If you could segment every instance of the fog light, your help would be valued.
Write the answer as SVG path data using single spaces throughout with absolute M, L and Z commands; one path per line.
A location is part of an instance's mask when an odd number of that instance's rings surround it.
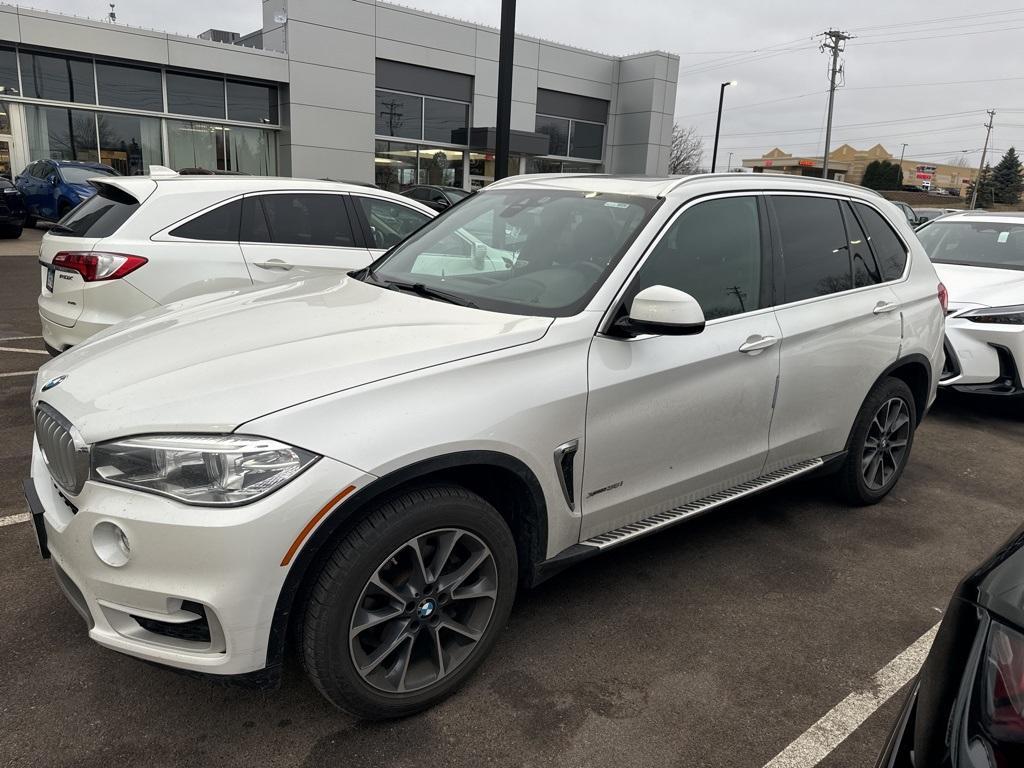
M 126 534 L 120 527 L 113 523 L 105 521 L 96 525 L 93 531 L 92 540 L 94 551 L 101 561 L 112 567 L 121 567 L 128 562 L 130 555 L 130 545 Z

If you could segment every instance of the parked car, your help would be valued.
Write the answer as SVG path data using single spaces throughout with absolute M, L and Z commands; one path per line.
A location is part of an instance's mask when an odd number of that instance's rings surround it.
M 911 227 L 919 226 L 924 221 L 916 210 L 909 205 L 900 201 L 892 200 L 892 204 L 896 206 L 903 214 Z
M 963 209 L 941 208 L 919 208 L 914 209 L 918 217 L 919 226 L 942 216 L 952 213 L 962 213 Z
M 57 160 L 39 160 L 28 165 L 15 179 L 15 184 L 24 198 L 28 214 L 25 226 L 34 226 L 36 220 L 58 221 L 79 204 L 93 195 L 97 189 L 89 183 L 89 179 L 100 177 L 117 176 L 117 171 L 109 166 L 99 163 Z
M 152 176 L 114 177 L 97 182 L 98 193 L 45 234 L 40 245 L 41 289 L 38 304 L 44 342 L 53 354 L 69 348 L 101 330 L 151 308 L 206 293 L 235 290 L 291 278 L 308 269 L 360 269 L 436 215 L 430 208 L 398 195 L 342 183 L 267 177 L 208 175 L 178 175 L 168 170 Z
M 44 365 L 33 390 L 36 436 L 27 494 L 43 552 L 52 554 L 59 583 L 90 624 L 89 637 L 110 649 L 193 672 L 275 679 L 289 637 L 316 686 L 333 704 L 367 718 L 401 716 L 427 707 L 457 689 L 489 653 L 509 614 L 518 583 L 535 584 L 574 563 L 742 497 L 813 472 L 834 471 L 836 487 L 851 504 L 874 504 L 892 490 L 908 461 L 917 425 L 933 400 L 942 358 L 943 289 L 913 232 L 881 198 L 858 187 L 796 177 L 727 174 L 665 179 L 586 175 L 503 179 L 432 221 L 367 269 L 290 281 L 224 298 L 198 297 L 110 329 Z M 466 233 L 481 233 L 489 250 L 463 250 Z
M 458 187 L 431 185 L 421 185 L 412 187 L 400 194 L 423 203 L 438 212 L 446 210 L 467 197 L 473 193 Z
M 0 178 L 0 238 L 16 239 L 21 236 L 27 213 L 22 195 L 12 183 L 4 178 Z
M 916 232 L 949 292 L 949 314 L 946 320 L 947 356 L 941 385 L 963 392 L 1003 396 L 1024 396 L 1021 373 L 1024 368 L 1024 213 L 957 212 L 929 223 Z
M 877 768 L 999 768 L 1024 765 L 1024 602 L 1024 527 L 960 583 L 950 601 L 928 655 L 878 760 Z

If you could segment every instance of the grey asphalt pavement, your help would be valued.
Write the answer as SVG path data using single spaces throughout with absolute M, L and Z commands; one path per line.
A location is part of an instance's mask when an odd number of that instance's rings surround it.
M 852 510 L 835 503 L 829 479 L 804 480 L 736 504 L 584 563 L 520 598 L 495 652 L 462 692 L 432 711 L 397 723 L 365 724 L 346 717 L 322 700 L 291 658 L 281 690 L 265 692 L 223 688 L 120 656 L 90 642 L 80 619 L 56 587 L 50 565 L 39 558 L 27 522 L 0 526 L 0 766 L 348 766 L 671 766 L 760 767 L 938 621 L 958 578 L 1024 522 L 1020 474 L 1024 461 L 1024 408 L 1005 403 L 943 397 L 918 433 L 910 466 L 898 489 L 878 506 Z M 0 347 L 41 350 L 41 339 L 4 340 L 39 333 L 34 301 L 40 282 L 35 256 L 37 233 L 29 232 L 17 243 L 0 242 Z M 32 375 L 0 376 L 0 518 L 24 512 L 19 482 L 27 473 L 32 424 L 28 404 Z M 899 706 L 899 694 L 873 716 L 820 765 L 870 768 Z M 32 370 L 48 358 L 28 352 L 0 352 L 0 373 Z

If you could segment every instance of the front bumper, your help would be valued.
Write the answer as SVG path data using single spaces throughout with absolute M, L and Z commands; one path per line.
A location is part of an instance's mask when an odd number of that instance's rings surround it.
M 1024 391 L 1020 374 L 1024 367 L 1024 326 L 977 323 L 962 318 L 948 317 L 946 323 L 947 351 L 947 364 L 940 385 L 967 393 L 999 395 L 1023 395 Z
M 102 646 L 155 663 L 199 673 L 234 676 L 253 672 L 266 667 L 269 635 L 279 594 L 290 567 L 281 565 L 284 553 L 320 508 L 347 485 L 364 486 L 369 478 L 358 470 L 323 457 L 285 487 L 249 505 L 230 508 L 191 507 L 167 498 L 89 481 L 77 497 L 64 496 L 53 482 L 34 440 L 31 478 L 26 488 L 35 523 L 41 527 L 41 548 L 51 556 L 61 588 L 87 622 L 89 636 Z M 96 530 L 103 523 L 115 523 L 125 534 L 130 545 L 129 561 L 119 568 L 108 565 L 97 555 Z

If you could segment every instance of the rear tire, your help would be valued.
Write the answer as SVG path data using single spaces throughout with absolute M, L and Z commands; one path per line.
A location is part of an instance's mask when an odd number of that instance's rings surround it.
M 0 237 L 7 239 L 16 239 L 20 238 L 23 232 L 22 226 L 14 225 L 6 225 L 0 229 Z
M 509 527 L 499 513 L 482 498 L 458 486 L 440 485 L 409 491 L 378 507 L 336 545 L 313 584 L 301 621 L 302 657 L 307 673 L 320 692 L 338 708 L 367 719 L 400 718 L 430 707 L 458 689 L 490 652 L 510 613 L 517 585 L 517 552 Z
M 917 414 L 914 396 L 907 384 L 900 379 L 889 377 L 879 382 L 867 396 L 855 421 L 846 457 L 839 472 L 839 490 L 841 498 L 849 504 L 859 506 L 875 504 L 887 495 L 900 479 L 909 458 L 917 425 Z
M 36 226 L 37 222 L 36 218 L 33 216 L 26 216 L 23 226 L 26 228 L 33 228 Z

